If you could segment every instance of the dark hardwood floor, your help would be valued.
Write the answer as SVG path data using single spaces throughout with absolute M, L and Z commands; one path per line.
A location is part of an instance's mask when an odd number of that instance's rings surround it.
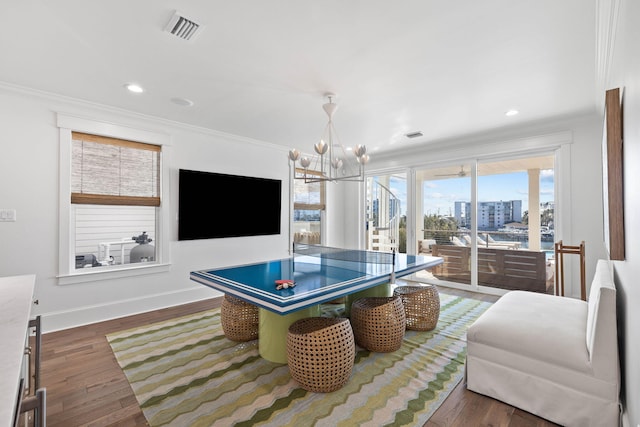
M 221 306 L 221 299 L 217 298 L 98 323 L 43 335 L 42 343 L 41 383 L 47 390 L 47 426 L 52 427 L 99 426 L 148 426 L 131 389 L 111 350 L 105 336 L 109 333 L 189 314 Z M 466 390 L 465 385 L 461 382 L 425 426 L 430 427 L 453 426 L 527 426 L 550 427 L 554 424 L 503 403 Z M 478 295 L 446 288 L 446 292 L 493 301 L 497 298 L 489 295 Z

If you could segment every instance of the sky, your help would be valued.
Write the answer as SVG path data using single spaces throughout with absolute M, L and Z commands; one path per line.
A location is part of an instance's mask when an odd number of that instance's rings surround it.
M 470 177 L 448 179 L 428 181 L 424 183 L 424 214 L 454 215 L 454 202 L 459 201 L 470 202 Z M 479 176 L 478 189 L 478 202 L 493 201 L 522 200 L 522 212 L 528 210 L 528 181 L 526 172 L 513 173 L 484 176 Z M 540 203 L 554 201 L 554 181 L 553 170 L 542 170 L 540 174 Z M 406 181 L 391 177 L 390 190 L 401 200 L 401 209 L 402 215 L 406 215 L 407 198 Z

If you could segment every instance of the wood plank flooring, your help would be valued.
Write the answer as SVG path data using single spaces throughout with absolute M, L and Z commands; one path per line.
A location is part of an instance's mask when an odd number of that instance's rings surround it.
M 117 362 L 105 337 L 106 334 L 190 314 L 220 306 L 221 299 L 217 298 L 98 323 L 43 335 L 42 345 L 41 383 L 47 390 L 47 426 L 52 427 L 103 426 L 148 426 L 125 377 Z M 459 426 L 507 426 L 514 427 L 527 426 L 550 427 L 554 424 L 508 405 L 466 390 L 465 385 L 461 382 L 424 427 Z M 474 294 L 464 291 L 446 288 L 446 292 L 495 302 L 495 296 Z

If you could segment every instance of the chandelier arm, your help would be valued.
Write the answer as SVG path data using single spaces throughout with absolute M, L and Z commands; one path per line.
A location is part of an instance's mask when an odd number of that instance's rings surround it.
M 354 156 L 348 156 L 347 151 L 340 141 L 338 134 L 333 124 L 332 118 L 337 108 L 337 104 L 333 103 L 333 93 L 328 93 L 329 102 L 324 104 L 323 108 L 328 117 L 323 136 L 319 143 L 313 145 L 317 156 L 313 156 L 313 160 L 306 157 L 301 158 L 300 162 L 304 167 L 304 174 L 294 174 L 294 179 L 304 179 L 305 183 L 329 181 L 333 182 L 342 181 L 363 181 L 365 165 L 369 159 L 364 145 L 359 145 L 351 151 Z M 290 150 L 290 159 L 296 161 L 299 154 L 296 150 Z M 314 161 L 313 173 L 307 173 L 309 166 Z

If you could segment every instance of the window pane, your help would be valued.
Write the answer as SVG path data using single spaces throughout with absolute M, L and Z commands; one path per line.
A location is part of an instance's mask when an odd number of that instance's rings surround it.
M 294 220 L 293 224 L 294 232 L 294 242 L 298 243 L 321 244 L 321 210 L 302 210 L 296 209 L 294 212 Z
M 417 242 L 419 253 L 436 255 L 444 257 L 444 263 L 428 272 L 420 272 L 417 276 L 429 283 L 437 284 L 443 281 L 469 285 L 476 280 L 479 286 L 547 292 L 553 288 L 553 262 L 551 258 L 554 238 L 553 221 L 554 194 L 553 172 L 554 156 L 547 156 L 478 162 L 476 229 L 472 228 L 471 184 L 469 176 L 471 164 L 455 167 L 417 171 L 417 187 L 423 198 L 424 233 L 421 241 Z M 474 265 L 471 248 L 474 242 L 477 246 L 477 258 Z M 471 277 L 475 267 L 478 277 Z
M 554 199 L 553 156 L 534 157 L 478 163 L 478 170 L 478 281 L 479 285 L 511 290 L 517 289 L 539 292 L 553 292 L 553 268 L 549 263 L 553 250 L 553 213 Z
M 445 259 L 445 263 L 430 270 L 421 271 L 417 276 L 429 283 L 438 284 L 442 281 L 454 283 L 465 286 L 471 285 L 470 257 L 471 253 L 465 238 L 470 236 L 471 214 L 469 206 L 471 199 L 471 163 L 465 163 L 461 165 L 453 165 L 446 167 L 421 170 L 416 172 L 417 207 L 419 211 L 416 217 L 418 222 L 416 226 L 418 239 L 416 243 L 418 254 L 439 256 Z
M 98 267 L 105 265 L 117 265 L 156 260 L 155 247 L 154 243 L 156 232 L 156 207 L 142 206 L 73 205 L 75 209 L 76 240 L 75 245 L 76 268 Z M 146 232 L 150 242 L 140 244 L 136 242 L 136 238 Z
M 366 214 L 367 236 L 367 250 L 390 252 L 394 250 L 401 253 L 406 253 L 406 194 L 407 190 L 406 174 L 400 172 L 399 174 L 385 175 L 367 178 L 367 210 Z
M 294 203 L 293 224 L 293 241 L 297 243 L 321 244 L 322 240 L 321 232 L 322 228 L 322 212 L 325 208 L 325 190 L 326 182 L 322 181 L 306 183 L 300 179 L 294 179 L 294 190 L 293 199 Z

